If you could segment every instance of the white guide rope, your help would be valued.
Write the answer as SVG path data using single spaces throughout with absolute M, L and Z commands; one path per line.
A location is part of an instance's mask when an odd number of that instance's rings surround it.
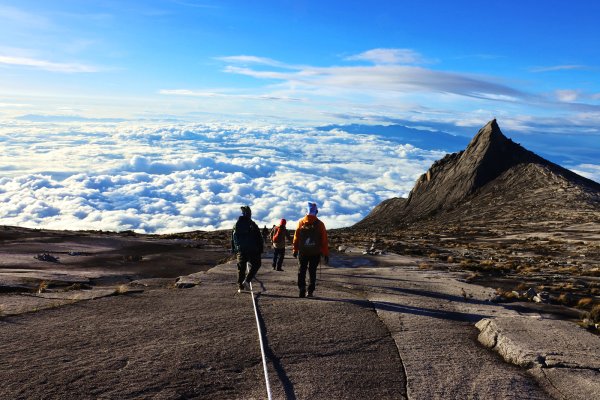
M 267 366 L 262 330 L 260 326 L 256 303 L 252 286 L 252 282 L 249 282 L 252 301 L 256 320 L 260 346 L 261 353 L 266 386 L 268 398 L 268 400 L 272 400 L 272 395 L 271 390 L 268 373 Z

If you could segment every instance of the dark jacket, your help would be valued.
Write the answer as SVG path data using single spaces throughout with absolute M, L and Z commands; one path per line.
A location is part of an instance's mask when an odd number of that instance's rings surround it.
M 257 253 L 259 254 L 263 252 L 263 238 L 260 229 L 250 217 L 240 216 L 233 229 L 231 243 L 232 252 L 246 254 Z

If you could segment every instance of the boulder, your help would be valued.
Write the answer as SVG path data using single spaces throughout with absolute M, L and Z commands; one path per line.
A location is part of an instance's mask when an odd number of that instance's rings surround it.
M 186 276 L 181 276 L 177 278 L 175 283 L 175 287 L 181 289 L 190 288 L 199 285 L 201 282 L 198 276 L 188 275 Z

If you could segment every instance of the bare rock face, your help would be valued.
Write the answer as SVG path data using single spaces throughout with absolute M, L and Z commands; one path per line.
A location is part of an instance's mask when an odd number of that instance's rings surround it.
M 567 188 L 575 187 L 583 195 L 579 197 L 583 203 L 597 203 L 600 199 L 600 184 L 583 177 L 542 158 L 509 139 L 501 131 L 495 119 L 481 128 L 464 151 L 447 155 L 433 164 L 428 171 L 419 178 L 407 199 L 396 198 L 387 200 L 380 204 L 362 221 L 355 225 L 358 228 L 367 228 L 374 225 L 408 223 L 445 214 L 449 217 L 461 218 L 467 204 L 471 209 L 467 215 L 472 215 L 472 212 L 486 214 L 498 209 L 498 205 L 510 203 L 517 208 L 525 209 L 532 206 L 540 206 Z
M 518 317 L 484 318 L 475 325 L 480 331 L 478 339 L 485 346 L 497 351 L 506 361 L 528 369 L 541 380 L 549 382 L 557 398 L 584 399 L 597 398 L 600 388 L 600 362 L 597 357 L 600 352 L 600 340 L 591 333 L 567 321 L 562 321 Z

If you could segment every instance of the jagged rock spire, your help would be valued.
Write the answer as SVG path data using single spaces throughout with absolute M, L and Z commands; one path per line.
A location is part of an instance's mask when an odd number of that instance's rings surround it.
M 441 211 L 454 209 L 483 191 L 496 190 L 501 193 L 529 187 L 550 187 L 551 176 L 559 176 L 578 185 L 582 185 L 596 191 L 600 191 L 600 185 L 546 160 L 515 143 L 503 134 L 494 118 L 478 131 L 464 151 L 447 155 L 433 164 L 428 171 L 419 178 L 406 201 L 385 202 L 385 207 L 379 207 L 364 220 L 367 224 L 378 219 L 380 214 L 385 220 L 414 221 Z M 500 188 L 493 184 L 506 175 L 513 177 L 509 185 L 505 179 Z M 534 170 L 539 171 L 547 171 L 534 177 L 526 175 Z M 529 169 L 528 166 L 537 166 Z

